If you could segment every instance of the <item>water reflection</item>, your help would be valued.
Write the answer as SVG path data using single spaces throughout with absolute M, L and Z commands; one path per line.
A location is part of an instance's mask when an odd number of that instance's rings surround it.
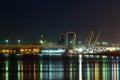
M 83 55 L 75 56 L 50 56 L 28 55 L 24 55 L 19 56 L 15 55 L 0 55 L 0 80 L 119 80 L 120 73 L 119 75 L 120 68 L 119 70 L 120 62 L 120 57 L 102 56 L 87 56 Z
M 84 59 L 82 63 L 83 65 L 83 71 L 82 71 L 84 75 L 81 76 L 83 76 L 83 80 L 119 80 L 119 70 L 120 72 L 119 68 L 120 64 L 119 65 L 119 60 L 120 58 L 119 57 L 115 57 L 114 55 L 114 57 L 108 56 L 100 56 L 99 58 L 95 56 L 93 57 L 95 58 L 87 57 L 82 58 Z

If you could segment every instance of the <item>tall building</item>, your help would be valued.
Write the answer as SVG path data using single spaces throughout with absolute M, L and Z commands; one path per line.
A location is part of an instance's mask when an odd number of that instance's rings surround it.
M 74 47 L 75 46 L 76 36 L 75 32 L 67 32 L 66 35 L 67 33 L 66 38 L 66 45 Z
M 58 34 L 58 45 L 69 46 L 74 47 L 75 46 L 76 36 L 75 32 L 64 32 L 66 33 L 62 33 Z
M 58 45 L 66 46 L 65 45 L 65 34 L 63 33 L 59 33 L 57 37 L 57 41 Z

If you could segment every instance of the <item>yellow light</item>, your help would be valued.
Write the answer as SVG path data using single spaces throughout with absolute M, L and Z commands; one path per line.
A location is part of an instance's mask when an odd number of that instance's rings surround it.
M 2 50 L 3 53 L 7 52 L 5 51 L 7 50 Z
M 29 52 L 31 52 L 31 49 L 28 49 Z
M 39 51 L 39 49 L 38 48 L 34 48 L 33 51 L 34 52 L 38 53 Z
M 20 49 L 20 52 L 23 52 L 24 50 L 25 49 Z
M 9 53 L 9 50 L 6 50 L 7 53 Z
M 25 49 L 25 51 L 28 51 L 28 49 Z
M 118 80 L 117 79 L 116 77 L 117 73 L 116 71 L 117 71 L 116 67 L 116 63 L 114 61 L 114 80 Z

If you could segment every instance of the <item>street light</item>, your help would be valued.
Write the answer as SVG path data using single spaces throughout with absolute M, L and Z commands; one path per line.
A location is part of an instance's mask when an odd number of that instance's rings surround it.
M 42 40 L 39 41 L 40 44 L 44 44 L 44 41 Z
M 21 42 L 21 40 L 17 40 L 18 44 L 22 43 Z
M 6 45 L 8 45 L 9 40 L 7 38 L 5 41 Z

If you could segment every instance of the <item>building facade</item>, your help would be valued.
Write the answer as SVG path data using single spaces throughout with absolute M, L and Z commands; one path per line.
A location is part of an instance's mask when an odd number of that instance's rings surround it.
M 75 45 L 76 40 L 76 36 L 75 32 L 64 32 L 66 33 L 62 33 L 58 34 L 58 38 L 57 39 L 58 45 L 67 46 L 69 46 L 74 47 Z

